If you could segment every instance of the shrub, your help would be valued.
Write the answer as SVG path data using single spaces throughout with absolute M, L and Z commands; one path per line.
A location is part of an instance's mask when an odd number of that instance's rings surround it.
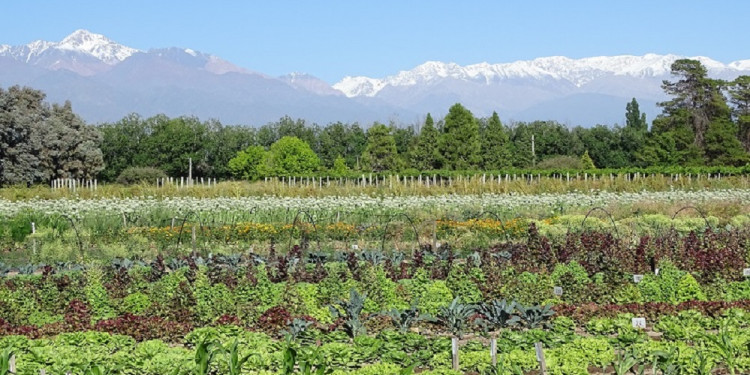
M 583 169 L 583 165 L 580 158 L 578 158 L 571 156 L 555 156 L 544 160 L 540 162 L 536 165 L 536 168 L 541 169 L 550 169 L 571 170 L 569 169 L 578 170 Z
M 117 183 L 125 185 L 129 185 L 143 183 L 155 183 L 157 179 L 166 178 L 167 176 L 164 171 L 157 168 L 149 167 L 128 167 L 120 173 L 116 180 Z

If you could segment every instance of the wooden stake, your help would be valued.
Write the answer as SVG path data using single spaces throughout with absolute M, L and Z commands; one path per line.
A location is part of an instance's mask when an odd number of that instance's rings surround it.
M 493 334 L 493 336 L 490 340 L 490 350 L 491 360 L 492 366 L 497 366 L 497 339 Z
M 535 348 L 537 359 L 540 365 L 540 374 L 542 375 L 546 375 L 546 363 L 543 350 L 542 348 L 542 344 L 541 342 L 537 342 L 536 344 L 535 342 Z
M 452 337 L 451 342 L 452 358 L 452 362 L 453 370 L 455 371 L 459 371 L 459 355 L 458 342 L 458 338 L 456 337 Z

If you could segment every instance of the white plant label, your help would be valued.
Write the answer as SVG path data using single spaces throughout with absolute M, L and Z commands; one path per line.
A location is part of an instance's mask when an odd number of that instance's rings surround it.
M 359 249 L 358 245 L 354 244 L 352 246 L 351 244 L 351 249 L 353 250 L 357 250 Z
M 655 275 L 659 275 L 659 273 L 660 269 L 658 268 L 656 268 L 655 271 Z
M 633 280 L 635 283 L 639 283 L 643 280 L 644 276 L 641 274 L 637 274 L 633 275 Z
M 558 296 L 562 296 L 563 292 L 563 288 L 558 286 L 555 286 L 553 290 L 554 295 Z
M 750 277 L 750 268 L 747 268 L 743 269 L 743 276 L 748 277 Z
M 632 318 L 632 327 L 634 328 L 645 329 L 646 327 L 646 322 L 645 318 Z

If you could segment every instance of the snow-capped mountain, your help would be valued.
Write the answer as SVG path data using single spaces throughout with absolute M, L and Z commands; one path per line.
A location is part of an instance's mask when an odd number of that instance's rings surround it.
M 604 56 L 579 59 L 572 59 L 560 56 L 539 58 L 532 60 L 501 64 L 482 63 L 464 66 L 453 63 L 446 63 L 435 61 L 429 61 L 409 71 L 402 71 L 397 74 L 380 79 L 360 76 L 348 76 L 332 86 L 350 97 L 364 96 L 373 97 L 386 87 L 404 87 L 434 84 L 446 79 L 460 80 L 491 85 L 504 80 L 524 79 L 564 81 L 580 88 L 604 76 L 626 76 L 636 78 L 648 78 L 669 76 L 671 63 L 683 56 L 648 54 L 643 56 L 624 55 L 608 57 Z M 735 72 L 750 70 L 750 61 L 746 60 L 724 64 L 706 57 L 699 56 L 690 58 L 699 60 L 709 71 L 711 75 L 731 75 Z
M 464 66 L 453 63 L 430 61 L 416 67 L 384 78 L 361 77 L 346 77 L 332 86 L 349 97 L 359 99 L 377 99 L 389 104 L 408 108 L 419 113 L 444 114 L 451 103 L 461 102 L 478 116 L 486 116 L 497 110 L 502 118 L 523 121 L 552 119 L 574 125 L 586 125 L 624 123 L 624 104 L 634 97 L 640 102 L 642 110 L 652 119 L 659 113 L 656 103 L 667 99 L 661 87 L 662 80 L 669 80 L 673 61 L 686 57 L 675 55 L 646 54 L 642 56 L 623 55 L 575 59 L 559 56 L 539 58 L 532 60 L 498 64 L 482 63 Z M 725 64 L 703 56 L 689 57 L 698 60 L 707 68 L 709 77 L 727 79 L 750 74 L 750 60 L 742 60 Z
M 141 50 L 120 44 L 102 35 L 83 30 L 78 30 L 58 42 L 40 40 L 18 46 L 0 45 L 0 86 L 27 85 L 44 91 L 51 102 L 71 101 L 77 113 L 90 122 L 116 121 L 133 111 L 145 117 L 161 113 L 171 116 L 192 115 L 202 118 L 216 118 L 223 122 L 256 125 L 277 120 L 285 115 L 323 124 L 334 121 L 358 122 L 366 126 L 375 121 L 386 123 L 398 118 L 410 124 L 429 112 L 439 119 L 456 101 L 463 104 L 479 117 L 489 116 L 494 110 L 506 121 L 556 120 L 570 125 L 623 124 L 626 103 L 635 97 L 650 120 L 660 112 L 655 103 L 666 99 L 661 87 L 662 80 L 669 79 L 671 63 L 683 56 L 650 54 L 642 56 L 607 56 L 578 59 L 556 56 L 509 63 L 481 63 L 463 66 L 453 63 L 429 61 L 410 70 L 382 78 L 362 77 L 346 77 L 333 86 L 309 74 L 297 73 L 274 77 L 239 66 L 213 55 L 186 48 L 173 47 Z M 750 74 L 750 59 L 726 63 L 696 56 L 707 68 L 711 77 L 728 79 Z
M 35 65 L 51 70 L 64 69 L 70 70 L 80 74 L 89 75 L 107 69 L 106 67 L 96 67 L 97 63 L 112 66 L 141 51 L 117 43 L 100 34 L 92 33 L 86 30 L 77 30 L 59 42 L 53 42 L 38 40 L 25 45 L 16 46 L 0 45 L 0 56 L 8 56 L 31 65 Z

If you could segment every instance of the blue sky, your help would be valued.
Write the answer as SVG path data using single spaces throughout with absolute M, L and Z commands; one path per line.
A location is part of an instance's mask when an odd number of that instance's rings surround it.
M 750 1 L 739 0 L 563 1 L 441 1 L 402 0 L 358 1 L 354 0 L 262 1 L 160 1 L 156 0 L 62 1 L 22 0 L 3 3 L 0 43 L 15 45 L 40 39 L 58 41 L 79 27 L 103 34 L 122 44 L 141 49 L 176 46 L 211 53 L 246 68 L 275 76 L 293 72 L 306 72 L 333 83 L 348 75 L 379 77 L 410 69 L 428 60 L 469 64 L 481 62 L 499 63 L 557 55 L 575 58 L 604 55 L 652 53 L 708 56 L 725 63 L 750 57 L 748 46 Z

